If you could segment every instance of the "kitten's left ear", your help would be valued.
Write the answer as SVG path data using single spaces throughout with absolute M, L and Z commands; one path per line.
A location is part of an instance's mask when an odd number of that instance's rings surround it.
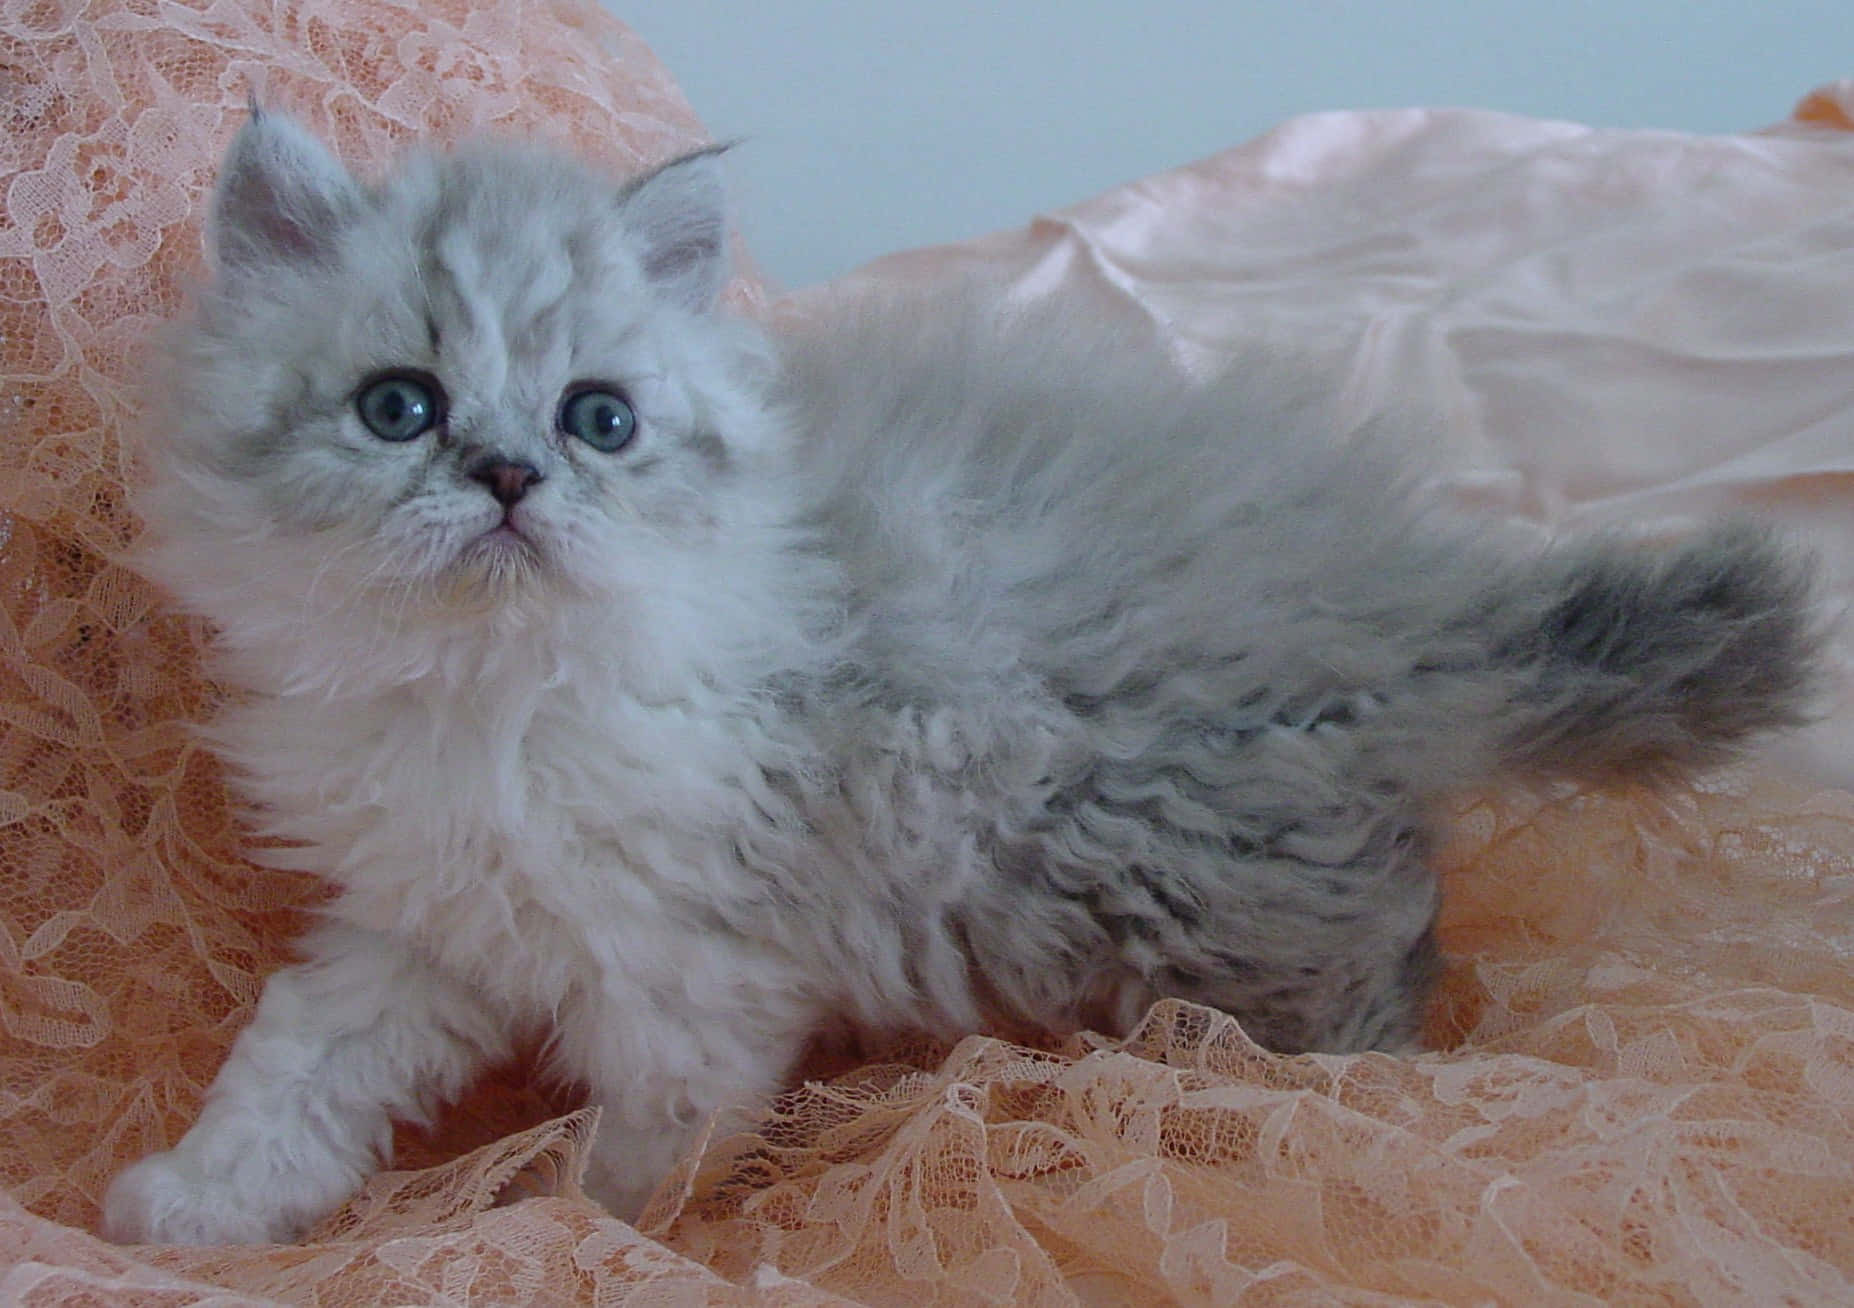
M 332 250 L 342 224 L 361 206 L 362 189 L 336 157 L 311 134 L 287 116 L 259 110 L 255 104 L 227 153 L 216 189 L 210 235 L 220 265 L 226 272 L 265 271 L 274 265 L 318 258 Z
M 712 310 L 728 275 L 725 185 L 718 157 L 727 147 L 713 146 L 672 160 L 627 186 L 621 197 L 621 221 L 636 243 L 646 277 L 668 300 L 698 314 Z

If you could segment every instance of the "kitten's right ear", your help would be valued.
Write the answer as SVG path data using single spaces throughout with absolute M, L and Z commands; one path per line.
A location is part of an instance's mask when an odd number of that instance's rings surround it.
M 344 221 L 358 209 L 363 195 L 357 182 L 321 142 L 288 117 L 259 110 L 256 105 L 227 152 L 217 185 L 211 224 L 211 240 L 221 268 L 229 272 L 265 269 L 280 264 L 320 258 L 329 252 Z
M 621 219 L 635 240 L 646 279 L 670 301 L 700 315 L 712 310 L 728 276 L 725 186 L 718 159 L 727 146 L 710 146 L 670 161 L 629 184 L 621 196 Z

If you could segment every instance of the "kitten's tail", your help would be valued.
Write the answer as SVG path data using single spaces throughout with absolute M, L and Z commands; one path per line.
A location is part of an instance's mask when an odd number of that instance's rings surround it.
M 1758 527 L 1730 523 L 1659 551 L 1603 539 L 1543 557 L 1526 583 L 1490 596 L 1474 619 L 1489 639 L 1490 658 L 1509 688 L 1492 743 L 1497 767 L 1538 775 L 1666 777 L 1722 763 L 1743 743 L 1762 733 L 1806 722 L 1826 633 L 1811 611 L 1814 573 L 1810 562 Z

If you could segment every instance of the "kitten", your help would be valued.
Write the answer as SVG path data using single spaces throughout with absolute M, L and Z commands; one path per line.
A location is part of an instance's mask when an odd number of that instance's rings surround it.
M 716 161 L 698 153 L 623 186 L 544 152 L 503 145 L 415 156 L 380 187 L 364 186 L 290 120 L 256 113 L 229 152 L 210 221 L 218 271 L 175 343 L 174 391 L 144 497 L 151 574 L 218 629 L 218 675 L 238 693 L 211 731 L 276 862 L 322 874 L 340 890 L 297 965 L 274 976 L 185 1139 L 118 1177 L 105 1206 L 116 1239 L 215 1243 L 290 1239 L 341 1202 L 385 1155 L 393 1119 L 425 1116 L 525 1033 L 548 1032 L 553 1061 L 605 1106 L 590 1188 L 631 1217 L 711 1112 L 775 1092 L 810 1033 L 836 1019 L 957 1034 L 993 1022 L 1124 1027 L 1161 995 L 1218 1005 L 1274 1050 L 1410 1049 L 1436 962 L 1431 807 L 1449 790 L 1504 774 L 1667 775 L 1718 761 L 1749 734 L 1798 721 L 1814 658 L 1807 569 L 1753 529 L 1725 527 L 1666 551 L 1602 541 L 1541 553 L 1445 517 L 1400 488 L 1399 456 L 1323 434 L 1314 405 L 1261 374 L 1185 388 L 1076 324 L 878 300 L 775 341 L 717 312 L 726 238 Z

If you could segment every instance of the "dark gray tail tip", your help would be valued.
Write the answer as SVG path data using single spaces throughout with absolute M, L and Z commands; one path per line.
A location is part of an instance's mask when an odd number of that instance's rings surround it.
M 1531 713 L 1509 742 L 1522 765 L 1539 772 L 1668 781 L 1729 762 L 1759 739 L 1820 718 L 1832 625 L 1820 599 L 1816 556 L 1763 524 L 1733 520 L 1661 547 L 1612 536 L 1591 540 L 1561 555 L 1555 596 L 1529 637 L 1514 648 L 1538 658 Z
M 1723 741 L 1804 725 L 1821 717 L 1827 678 L 1827 650 L 1838 628 L 1821 595 L 1819 556 L 1764 523 L 1732 519 L 1671 548 L 1658 569 L 1658 586 L 1670 611 L 1684 613 L 1693 623 L 1693 637 L 1710 648 L 1684 681 L 1696 711 Z

